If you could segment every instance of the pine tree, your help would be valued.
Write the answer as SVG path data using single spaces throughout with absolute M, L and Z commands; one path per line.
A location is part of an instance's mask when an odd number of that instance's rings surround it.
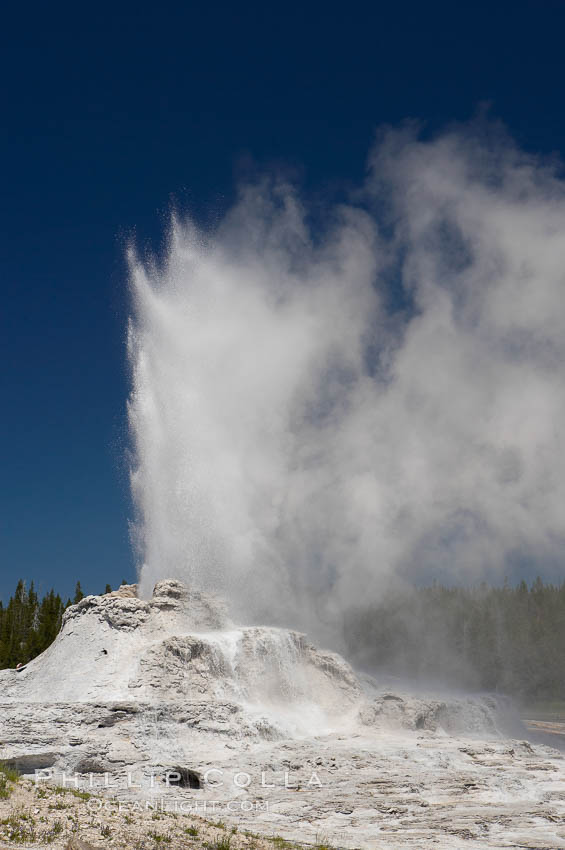
M 84 597 L 81 586 L 80 581 L 77 581 L 75 589 L 74 601 L 74 605 L 81 601 Z
M 26 663 L 47 649 L 60 631 L 64 610 L 72 604 L 69 598 L 64 605 L 60 596 L 51 589 L 40 601 L 32 581 L 28 591 L 23 580 L 19 580 L 14 593 L 5 606 L 0 600 L 0 669 Z M 77 582 L 75 593 L 75 602 L 83 598 L 80 582 Z

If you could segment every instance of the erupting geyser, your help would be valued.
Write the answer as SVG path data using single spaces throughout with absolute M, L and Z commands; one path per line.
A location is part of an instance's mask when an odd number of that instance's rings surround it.
M 517 552 L 548 569 L 561 558 L 565 533 L 565 297 L 565 188 L 554 172 L 498 137 L 486 147 L 456 132 L 424 144 L 407 133 L 385 135 L 371 158 L 371 174 L 357 204 L 333 208 L 312 229 L 292 187 L 268 180 L 245 188 L 238 202 L 213 233 L 174 221 L 163 262 L 144 263 L 130 256 L 133 305 L 128 342 L 133 384 L 128 406 L 133 444 L 131 483 L 137 514 L 132 531 L 140 562 L 140 586 L 85 598 L 65 611 L 61 633 L 47 651 L 20 670 L 0 670 L 0 755 L 28 774 L 37 768 L 79 772 L 83 786 L 95 777 L 158 776 L 174 768 L 179 782 L 167 795 L 223 803 L 222 818 L 253 829 L 319 845 L 321 836 L 343 847 L 462 847 L 471 838 L 484 847 L 563 847 L 563 757 L 549 748 L 505 740 L 507 715 L 492 696 L 441 698 L 388 691 L 334 653 L 317 649 L 302 632 L 335 639 L 342 607 L 374 595 L 389 578 L 442 573 L 469 581 L 488 570 L 511 571 Z M 122 789 L 122 796 L 160 795 L 164 786 L 141 786 Z M 228 808 L 240 800 L 260 802 L 262 808 Z
M 313 226 L 294 189 L 282 181 L 265 180 L 243 188 L 238 201 L 213 232 L 204 232 L 191 222 L 173 221 L 165 258 L 150 263 L 131 257 L 133 309 L 128 342 L 134 382 L 128 407 L 134 446 L 131 480 L 137 515 L 133 531 L 139 557 L 141 596 L 148 597 L 156 580 L 175 575 L 192 587 L 221 594 L 238 620 L 292 625 L 320 635 L 335 624 L 342 607 L 374 596 L 389 576 L 465 581 L 509 575 L 525 561 L 548 574 L 560 560 L 565 537 L 565 299 L 563 295 L 565 189 L 554 168 L 520 152 L 495 130 L 486 144 L 458 130 L 425 144 L 408 132 L 385 134 L 370 158 L 370 174 L 357 203 L 327 209 Z

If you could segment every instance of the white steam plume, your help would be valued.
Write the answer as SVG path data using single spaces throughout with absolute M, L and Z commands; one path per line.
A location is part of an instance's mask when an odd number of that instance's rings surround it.
M 471 582 L 486 576 L 498 578 L 525 562 L 546 571 L 556 568 L 565 540 L 565 187 L 555 168 L 521 152 L 494 127 L 482 136 L 469 126 L 421 143 L 413 130 L 384 133 L 372 154 L 370 176 L 357 204 L 328 210 L 324 236 L 312 235 L 295 189 L 283 182 L 268 179 L 243 188 L 238 201 L 214 233 L 202 233 L 190 222 L 174 222 L 164 265 L 130 260 L 134 307 L 128 340 L 134 381 L 128 410 L 136 454 L 130 480 L 138 516 L 135 531 L 141 566 L 141 592 L 147 594 L 156 580 L 171 575 L 228 597 L 240 615 L 312 626 L 331 619 L 344 604 L 371 599 L 391 576 Z

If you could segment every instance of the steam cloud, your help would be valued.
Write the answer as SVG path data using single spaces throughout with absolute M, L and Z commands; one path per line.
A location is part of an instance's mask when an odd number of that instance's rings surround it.
M 240 615 L 299 625 L 330 622 L 342 606 L 375 596 L 392 575 L 427 581 L 433 575 L 458 582 L 500 577 L 526 563 L 551 571 L 562 555 L 565 533 L 565 189 L 556 166 L 523 153 L 496 127 L 466 126 L 422 142 L 413 128 L 384 132 L 371 154 L 368 180 L 351 203 L 326 211 L 323 235 L 308 228 L 309 217 L 292 185 L 270 177 L 243 187 L 236 204 L 214 232 L 202 233 L 192 222 L 173 222 L 165 263 L 149 264 L 130 258 L 134 306 L 128 337 L 134 381 L 128 410 L 135 449 L 130 482 L 138 514 L 135 530 L 142 595 L 161 577 L 174 576 L 227 597 Z

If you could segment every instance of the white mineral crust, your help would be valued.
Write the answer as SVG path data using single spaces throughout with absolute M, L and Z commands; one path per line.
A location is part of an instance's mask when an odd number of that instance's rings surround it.
M 334 653 L 317 650 L 298 632 L 262 627 L 239 627 L 230 622 L 225 606 L 211 597 L 170 580 L 157 583 L 151 601 L 138 600 L 134 585 L 103 596 L 88 596 L 66 611 L 59 636 L 47 651 L 19 671 L 0 671 L 0 758 L 13 761 L 24 774 L 51 768 L 55 782 L 79 772 L 80 782 L 124 799 L 176 801 L 199 812 L 256 831 L 314 843 L 323 840 L 342 847 L 422 848 L 494 847 L 565 848 L 565 766 L 562 753 L 546 745 L 524 742 L 525 729 L 512 720 L 508 705 L 491 697 L 428 697 L 384 690 L 366 676 L 358 677 L 344 659 Z M 164 771 L 181 769 L 200 780 L 202 788 L 165 788 Z

